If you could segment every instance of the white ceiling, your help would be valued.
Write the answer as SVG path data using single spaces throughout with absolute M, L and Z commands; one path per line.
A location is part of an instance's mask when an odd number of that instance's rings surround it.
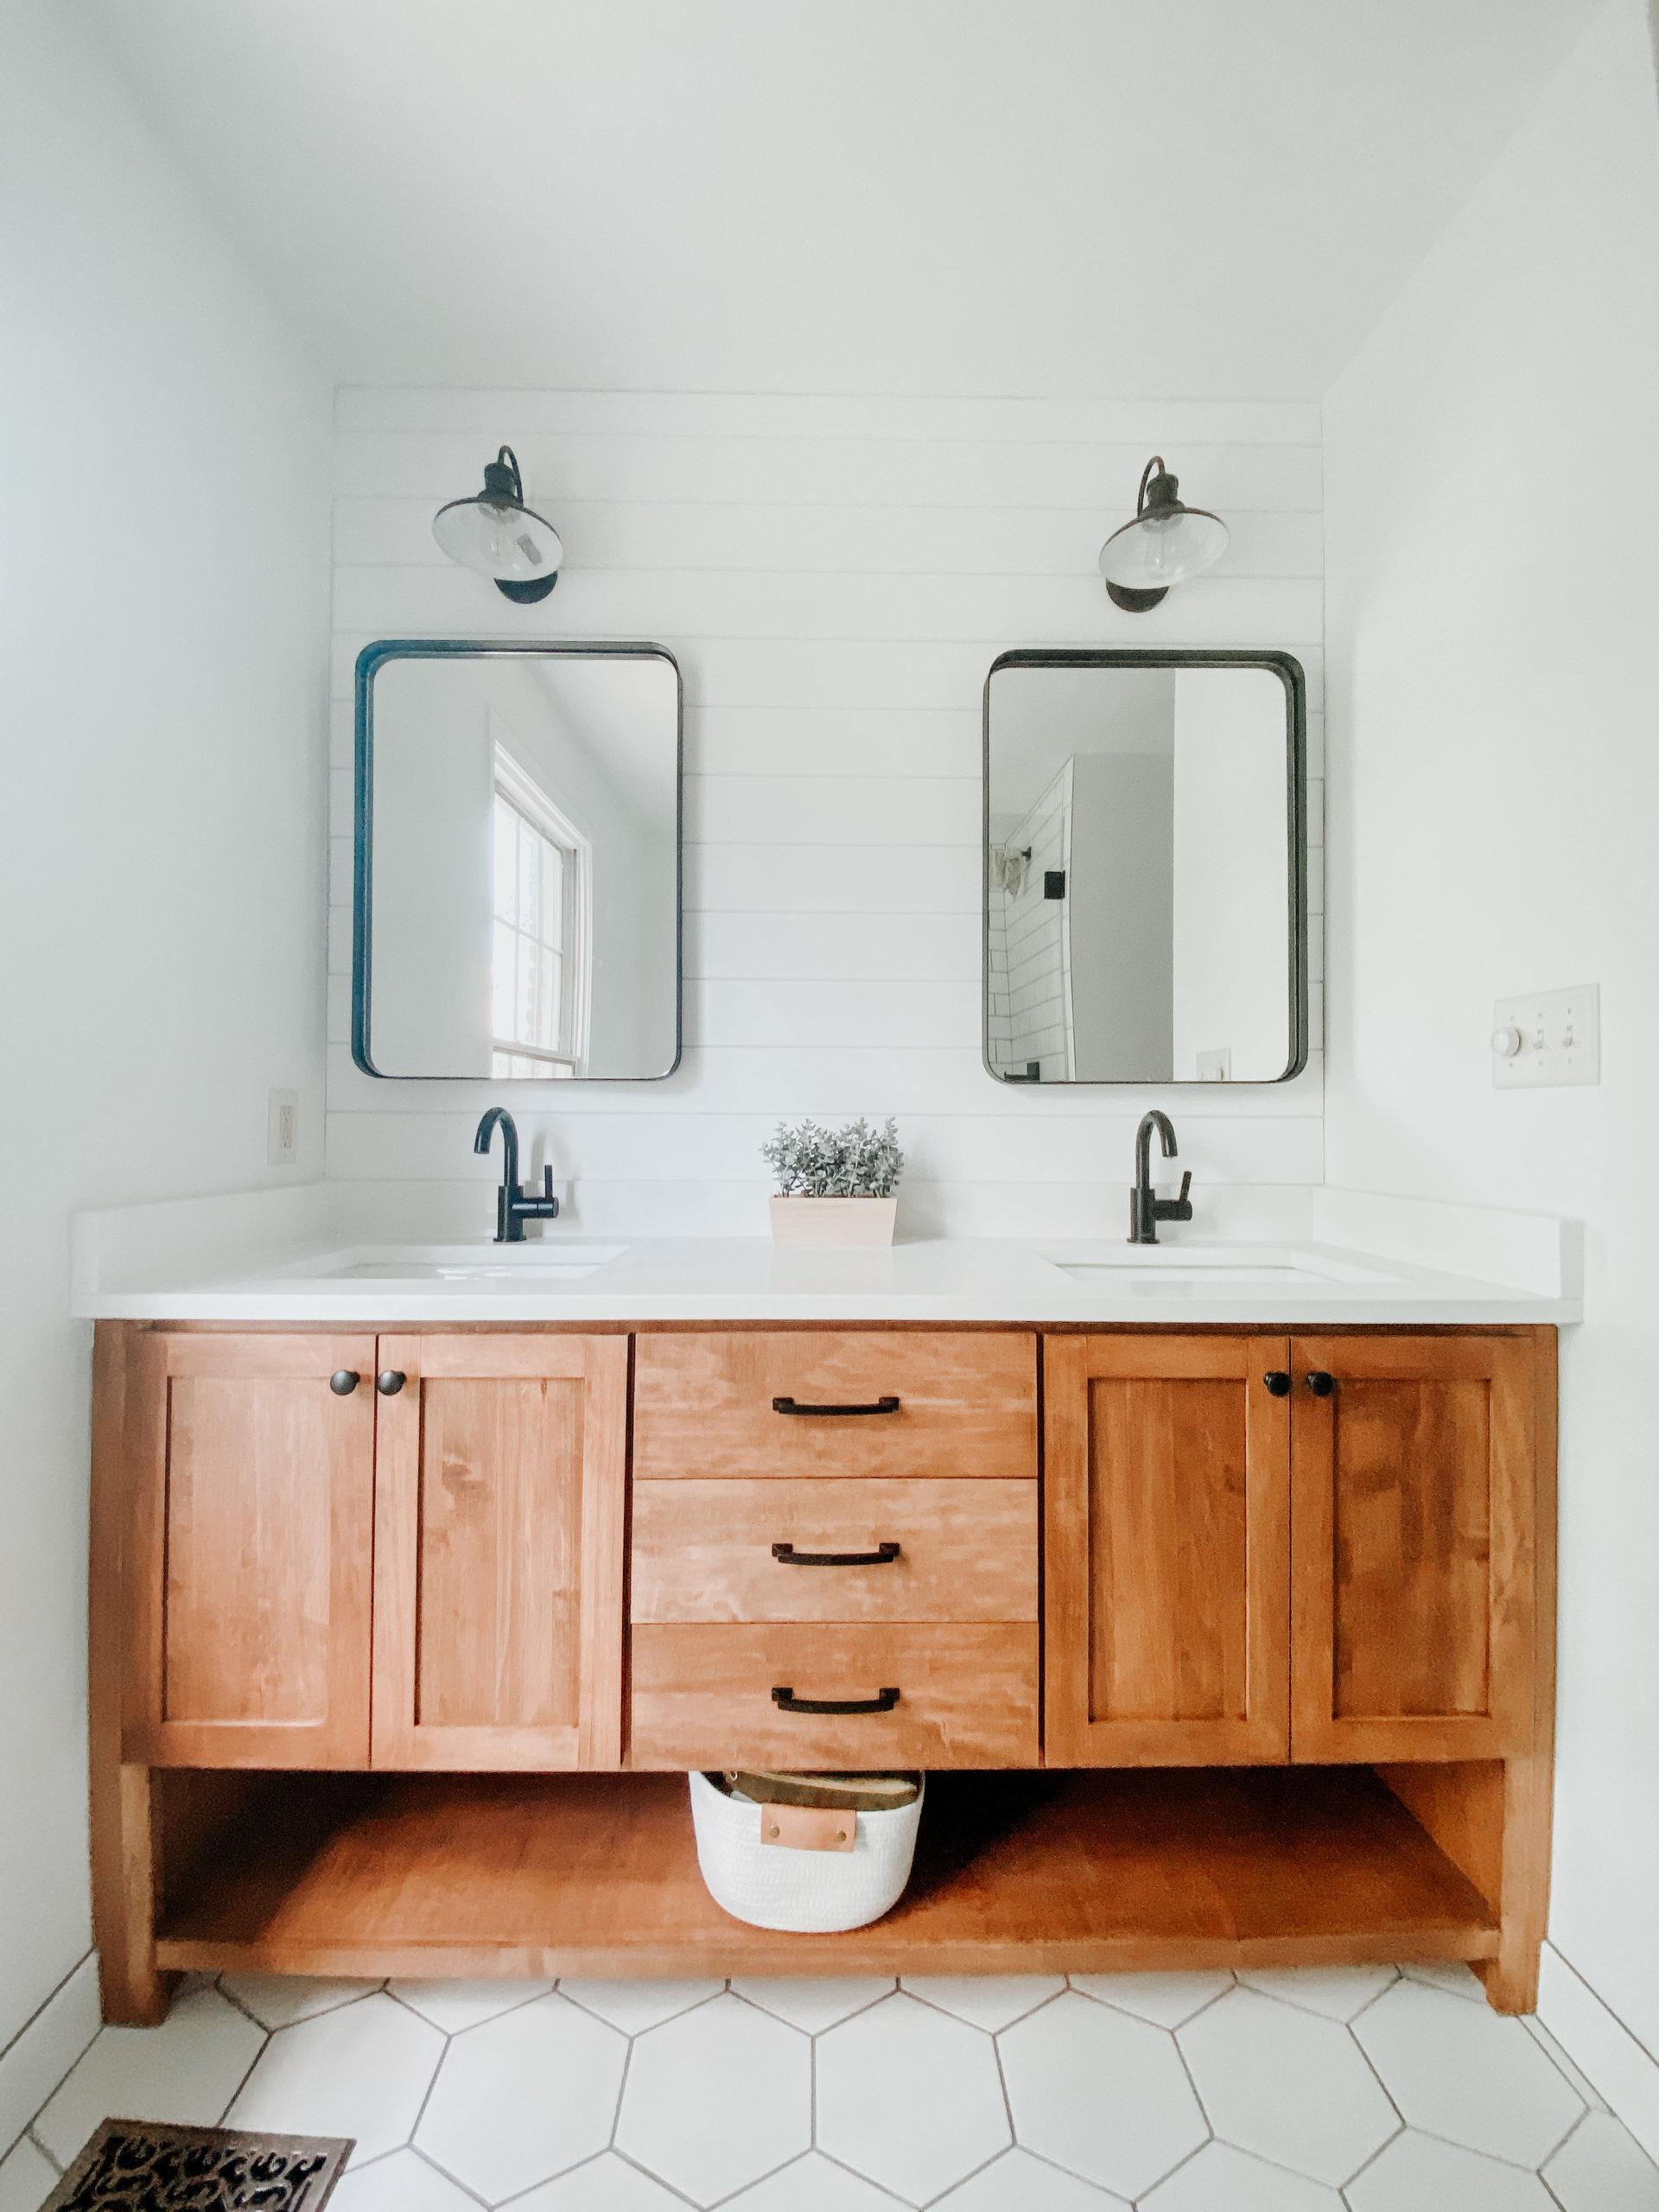
M 336 378 L 347 381 L 798 391 L 1318 397 L 1537 96 L 1596 0 L 82 0 L 149 110 Z

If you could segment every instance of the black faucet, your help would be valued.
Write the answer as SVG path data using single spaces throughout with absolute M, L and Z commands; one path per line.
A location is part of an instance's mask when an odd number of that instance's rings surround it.
M 483 1114 L 474 1137 L 474 1153 L 487 1155 L 495 1128 L 499 1125 L 502 1133 L 504 1157 L 502 1182 L 497 1192 L 497 1230 L 494 1242 L 524 1242 L 525 1220 L 556 1218 L 560 1211 L 558 1199 L 553 1195 L 551 1166 L 544 1166 L 543 1194 L 527 1198 L 518 1179 L 518 1137 L 513 1116 L 505 1109 L 496 1106 Z
M 1192 1179 L 1190 1170 L 1184 1173 L 1179 1198 L 1174 1200 L 1159 1200 L 1152 1185 L 1150 1147 L 1153 1131 L 1159 1133 L 1164 1158 L 1177 1156 L 1175 1131 L 1167 1116 L 1154 1109 L 1142 1117 L 1135 1139 L 1135 1181 L 1130 1194 L 1130 1229 L 1128 1241 L 1137 1244 L 1157 1244 L 1157 1224 L 1160 1220 L 1192 1221 L 1194 1213 L 1188 1197 Z

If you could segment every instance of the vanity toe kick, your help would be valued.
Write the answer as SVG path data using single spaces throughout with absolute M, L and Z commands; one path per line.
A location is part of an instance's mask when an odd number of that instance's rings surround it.
M 860 1770 L 888 1766 L 935 1768 L 1035 1765 L 1039 1759 L 1039 1637 L 1032 1624 L 742 1624 L 636 1626 L 632 1638 L 632 1764 L 638 1769 L 745 1765 Z

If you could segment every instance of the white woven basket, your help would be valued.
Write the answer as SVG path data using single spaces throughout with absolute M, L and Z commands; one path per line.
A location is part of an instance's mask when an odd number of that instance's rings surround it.
M 913 1802 L 890 1810 L 856 1813 L 853 1850 L 792 1849 L 761 1841 L 762 1807 L 728 1796 L 696 1770 L 689 1778 L 700 1868 L 710 1894 L 727 1913 L 750 1924 L 781 1932 L 822 1933 L 856 1929 L 880 1918 L 899 1901 L 910 1877 L 925 1782 Z

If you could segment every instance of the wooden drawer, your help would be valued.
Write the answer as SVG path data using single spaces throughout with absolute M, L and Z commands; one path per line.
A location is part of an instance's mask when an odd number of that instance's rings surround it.
M 772 1477 L 1033 1478 L 1037 1470 L 1036 1338 L 1031 1333 L 842 1332 L 714 1332 L 639 1337 L 636 1346 L 634 1459 L 635 1480 Z M 879 1406 L 882 1411 L 854 1413 L 830 1409 Z
M 1038 1507 L 1036 1482 L 913 1481 L 807 1479 L 785 1485 L 765 1480 L 643 1482 L 633 1491 L 632 1618 L 640 1623 L 702 1622 L 1033 1621 L 1038 1610 Z M 843 1563 L 839 1555 L 875 1553 L 885 1546 L 897 1555 L 859 1564 Z M 791 1547 L 791 1556 L 777 1557 L 779 1544 Z
M 1032 1766 L 1039 1764 L 1038 1630 L 1033 1625 L 645 1625 L 632 1630 L 632 1765 L 640 1768 L 687 1769 L 740 1764 L 782 1769 Z M 804 1700 L 868 1700 L 890 1688 L 899 1694 L 891 1710 L 849 1714 L 785 1712 L 772 1697 L 776 1687 Z

